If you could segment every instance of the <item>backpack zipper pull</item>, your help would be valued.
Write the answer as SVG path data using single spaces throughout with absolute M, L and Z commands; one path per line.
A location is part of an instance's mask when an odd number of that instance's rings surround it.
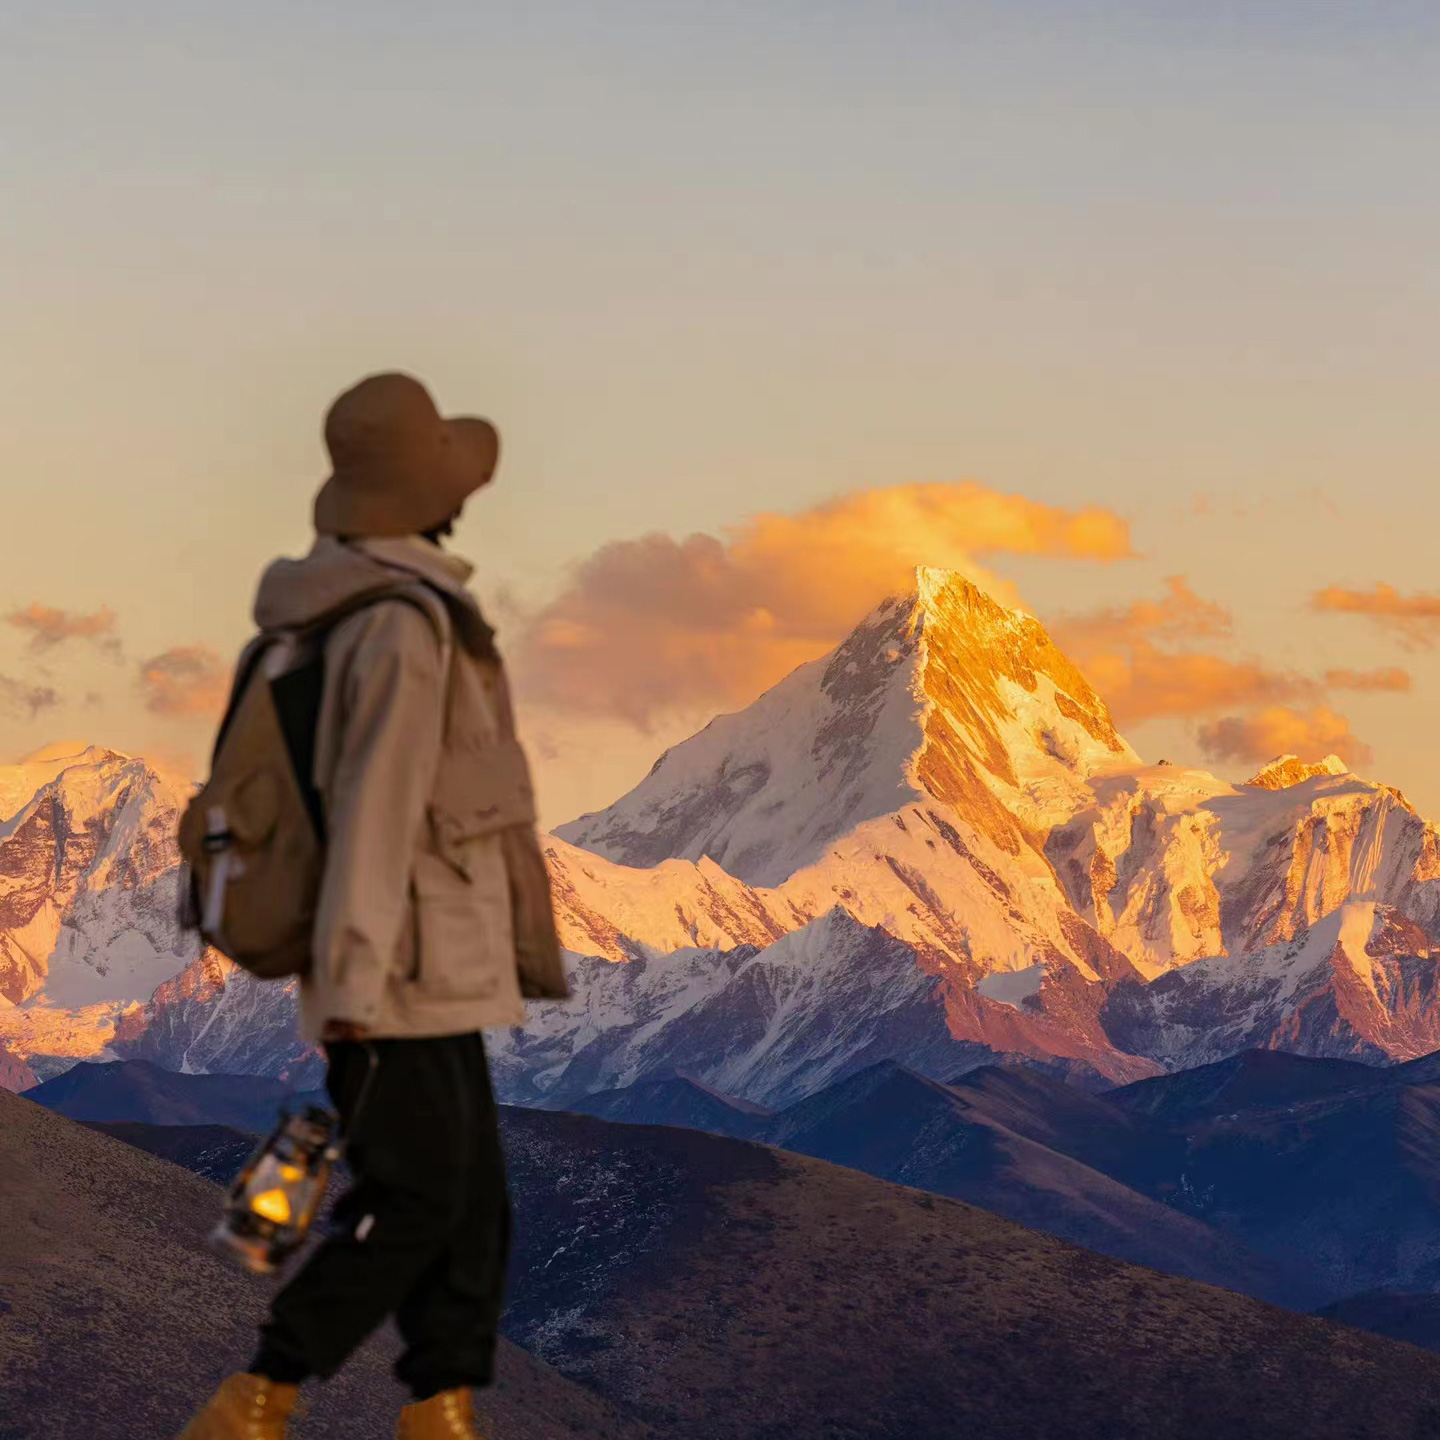
M 221 934 L 225 894 L 234 857 L 232 846 L 234 837 L 228 826 L 227 818 L 223 806 L 213 806 L 207 810 L 207 826 L 203 843 L 205 851 L 217 857 L 211 868 L 205 903 L 200 927 L 203 934 L 215 941 Z

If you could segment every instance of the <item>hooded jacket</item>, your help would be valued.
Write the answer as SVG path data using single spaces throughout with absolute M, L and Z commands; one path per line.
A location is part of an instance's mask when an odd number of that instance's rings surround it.
M 377 1037 L 439 1036 L 522 1022 L 524 995 L 562 999 L 567 992 L 543 859 L 538 846 L 529 773 L 516 733 L 504 670 L 476 601 L 466 587 L 470 565 L 420 537 L 347 541 L 322 536 L 304 559 L 276 561 L 261 578 L 254 619 L 266 635 L 302 630 L 372 592 L 405 590 L 350 613 L 327 633 L 313 778 L 322 799 L 326 828 L 326 859 L 316 918 L 311 971 L 301 981 L 301 1029 L 307 1039 L 318 1040 L 327 1020 L 356 1021 Z M 266 656 L 267 669 L 284 669 L 287 647 L 277 645 Z

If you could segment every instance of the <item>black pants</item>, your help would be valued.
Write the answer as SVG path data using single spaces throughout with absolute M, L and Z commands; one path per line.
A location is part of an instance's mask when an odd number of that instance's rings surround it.
M 397 1377 L 421 1400 L 446 1389 L 491 1383 L 510 1239 L 510 1208 L 496 1113 L 482 1038 L 476 1033 L 440 1038 L 371 1041 L 379 1060 L 373 1079 L 356 1116 L 370 1062 L 365 1044 L 347 1042 L 328 1046 L 328 1090 L 346 1126 L 354 1119 L 347 1159 L 356 1182 L 335 1207 L 328 1237 L 273 1303 L 255 1368 L 277 1379 L 334 1373 L 384 1319 L 393 1314 L 406 1347 L 396 1366 Z

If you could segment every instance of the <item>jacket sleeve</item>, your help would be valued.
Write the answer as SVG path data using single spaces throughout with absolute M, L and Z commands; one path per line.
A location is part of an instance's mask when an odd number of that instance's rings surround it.
M 413 864 L 441 752 L 445 698 L 445 658 L 434 625 L 416 607 L 404 602 L 382 602 L 341 627 L 357 627 L 358 637 L 335 633 L 337 702 L 338 737 L 326 793 L 327 849 L 314 937 L 314 969 L 328 1017 L 367 1024 L 377 1014 L 399 947 L 408 910 Z

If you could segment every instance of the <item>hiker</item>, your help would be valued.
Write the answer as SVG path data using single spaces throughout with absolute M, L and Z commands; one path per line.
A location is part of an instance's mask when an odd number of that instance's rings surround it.
M 442 419 L 424 386 L 403 374 L 371 375 L 335 400 L 324 425 L 333 470 L 313 504 L 317 540 L 304 559 L 275 561 L 262 577 L 254 609 L 261 634 L 240 666 L 261 665 L 274 688 L 307 640 L 322 656 L 313 740 L 313 782 L 325 839 L 300 1003 L 302 1033 L 325 1048 L 329 1092 L 348 1137 L 352 1187 L 336 1206 L 326 1239 L 274 1300 L 249 1369 L 229 1377 L 183 1432 L 182 1440 L 282 1440 L 301 1384 L 333 1375 L 382 1321 L 393 1315 L 405 1346 L 395 1371 L 410 1393 L 396 1433 L 411 1440 L 476 1436 L 472 1392 L 490 1383 L 504 1292 L 510 1220 L 505 1170 L 481 1030 L 521 1023 L 524 997 L 563 998 L 567 992 L 524 758 L 517 743 L 504 671 L 479 607 L 465 585 L 473 568 L 441 546 L 468 497 L 491 480 L 500 448 L 494 427 L 479 418 Z

